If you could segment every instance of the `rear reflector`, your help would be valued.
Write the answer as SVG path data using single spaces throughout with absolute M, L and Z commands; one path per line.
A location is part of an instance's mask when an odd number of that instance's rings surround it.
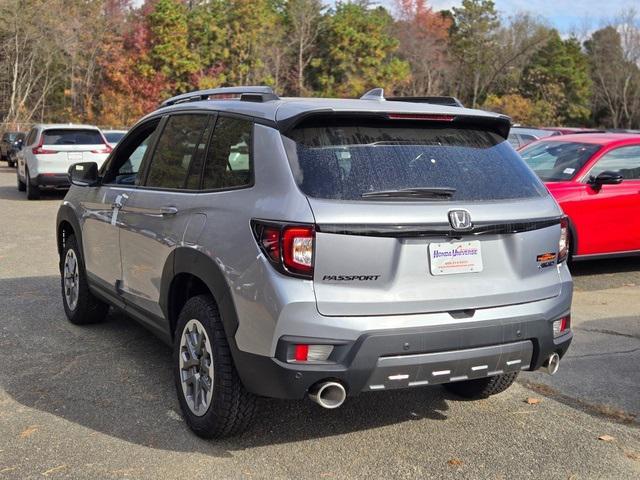
M 570 315 L 567 316 L 553 322 L 553 337 L 557 337 L 565 333 L 570 327 Z
M 318 345 L 296 344 L 293 349 L 293 355 L 290 355 L 289 362 L 306 362 L 310 363 L 317 362 L 326 362 L 333 350 L 333 345 Z
M 400 120 L 417 120 L 438 121 L 449 122 L 455 119 L 455 115 L 429 114 L 405 114 L 389 113 L 388 116 L 389 119 Z

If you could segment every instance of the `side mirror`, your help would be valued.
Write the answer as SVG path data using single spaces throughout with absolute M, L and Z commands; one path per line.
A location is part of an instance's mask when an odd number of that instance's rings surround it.
M 74 164 L 69 169 L 68 174 L 71 184 L 79 186 L 94 186 L 98 184 L 98 165 L 94 162 L 83 162 Z
M 595 188 L 599 188 L 603 185 L 608 185 L 619 184 L 623 181 L 623 177 L 620 173 L 611 171 L 603 171 L 596 177 L 591 176 L 588 183 Z

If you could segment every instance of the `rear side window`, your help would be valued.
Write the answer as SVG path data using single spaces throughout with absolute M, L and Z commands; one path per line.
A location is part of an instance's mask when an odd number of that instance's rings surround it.
M 43 145 L 99 145 L 105 143 L 99 131 L 91 129 L 48 129 L 43 132 Z
M 204 171 L 204 189 L 219 189 L 243 187 L 251 184 L 251 144 L 253 125 L 252 121 L 227 117 L 219 117 L 216 124 Z
M 288 133 L 283 139 L 294 175 L 302 191 L 312 197 L 343 200 L 364 200 L 379 193 L 416 189 L 449 192 L 448 196 L 441 196 L 439 200 L 477 201 L 526 198 L 546 195 L 546 189 L 504 138 L 495 133 L 476 127 L 419 121 L 348 120 L 335 118 L 304 124 Z M 388 199 L 401 199 L 407 196 L 391 194 Z
M 106 139 L 109 143 L 118 143 L 124 136 L 126 132 L 107 132 L 104 134 Z
M 579 171 L 585 164 L 602 146 L 595 144 L 561 141 L 549 141 L 547 142 L 540 142 L 527 147 L 520 152 L 523 159 L 540 178 L 545 181 L 568 181 L 575 177 Z
M 210 120 L 210 116 L 202 114 L 183 114 L 170 116 L 159 138 L 152 158 L 146 183 L 147 186 L 160 188 L 181 189 L 185 188 L 192 161 L 200 149 L 200 143 L 206 143 L 206 138 L 203 139 L 206 128 Z

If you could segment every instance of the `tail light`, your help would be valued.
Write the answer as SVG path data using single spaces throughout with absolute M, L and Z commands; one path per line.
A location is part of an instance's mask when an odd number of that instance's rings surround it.
M 315 231 L 313 225 L 306 225 L 259 221 L 255 220 L 252 223 L 252 229 L 258 245 L 274 267 L 282 273 L 303 278 L 313 278 L 314 245 L 315 241 Z
M 106 144 L 105 143 L 105 147 L 101 149 L 95 150 L 91 150 L 91 153 L 98 154 L 107 154 L 111 153 L 113 149 L 112 149 L 110 145 Z
M 293 344 L 289 349 L 287 356 L 287 362 L 310 363 L 327 362 L 333 350 L 333 345 L 324 344 L 320 345 L 298 344 Z
M 48 150 L 43 148 L 44 139 L 44 135 L 45 134 L 41 135 L 40 141 L 38 145 L 32 149 L 32 153 L 35 155 L 51 154 L 55 154 L 59 152 L 52 150 Z
M 567 217 L 563 217 L 560 222 L 561 231 L 560 236 L 558 249 L 558 253 L 557 262 L 560 263 L 566 260 L 568 256 L 569 252 L 569 223 Z

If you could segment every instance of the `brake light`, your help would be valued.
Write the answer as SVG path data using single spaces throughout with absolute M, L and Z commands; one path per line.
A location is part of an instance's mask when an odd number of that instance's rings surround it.
M 306 278 L 313 278 L 313 258 L 315 231 L 313 226 L 257 221 L 253 220 L 252 224 L 254 235 L 259 246 L 265 255 L 280 272 L 290 275 Z
M 91 153 L 98 154 L 107 154 L 111 153 L 113 149 L 107 144 L 105 144 L 105 147 L 101 149 L 95 150 L 91 150 Z
M 567 217 L 563 217 L 560 222 L 561 229 L 558 249 L 558 253 L 557 262 L 560 263 L 566 260 L 568 256 L 569 252 L 569 223 Z
M 45 134 L 41 135 L 40 141 L 38 145 L 32 149 L 32 153 L 35 155 L 51 154 L 55 154 L 58 153 L 57 151 L 44 149 L 43 146 L 44 139 L 44 135 Z
M 450 122 L 455 119 L 455 115 L 437 114 L 407 114 L 389 113 L 388 116 L 389 119 L 400 120 L 420 120 L 437 121 Z

